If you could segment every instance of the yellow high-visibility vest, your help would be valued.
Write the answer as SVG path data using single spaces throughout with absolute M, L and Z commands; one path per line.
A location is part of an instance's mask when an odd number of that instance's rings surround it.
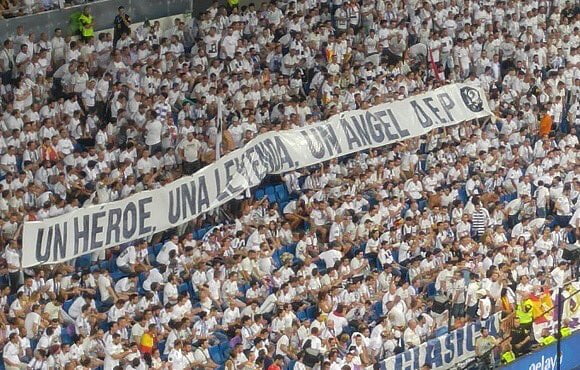
M 504 353 L 503 353 L 501 357 L 502 362 L 505 364 L 509 363 L 515 360 L 516 357 L 513 351 L 508 351 Z
M 556 342 L 556 338 L 553 336 L 551 335 L 540 339 L 540 341 L 539 341 L 542 346 L 547 346 L 555 342 Z
M 84 13 L 79 16 L 80 30 L 81 34 L 85 37 L 89 37 L 93 36 L 94 32 L 93 25 L 92 27 L 93 18 L 90 14 L 86 16 Z
M 532 322 L 533 320 L 533 316 L 531 308 L 531 304 L 526 299 L 516 310 L 516 314 L 521 324 L 527 324 Z M 522 309 L 526 307 L 526 310 Z
M 562 338 L 570 336 L 572 334 L 572 330 L 568 327 L 562 327 L 560 333 L 562 337 Z

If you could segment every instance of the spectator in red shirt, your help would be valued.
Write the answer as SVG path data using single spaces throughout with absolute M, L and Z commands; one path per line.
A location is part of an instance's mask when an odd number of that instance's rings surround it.
M 274 363 L 270 365 L 267 369 L 268 370 L 282 370 L 282 369 L 284 365 L 284 357 L 281 355 L 276 355 L 274 358 Z

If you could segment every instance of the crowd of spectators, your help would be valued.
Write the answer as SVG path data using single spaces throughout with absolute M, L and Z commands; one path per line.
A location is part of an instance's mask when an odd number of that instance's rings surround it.
M 573 278 L 574 268 L 563 256 L 564 246 L 577 244 L 580 233 L 580 171 L 577 130 L 580 123 L 580 15 L 573 1 L 521 1 L 461 0 L 429 1 L 340 0 L 324 1 L 301 0 L 226 8 L 214 3 L 192 22 L 178 19 L 166 30 L 156 20 L 133 26 L 120 7 L 114 34 L 72 37 L 59 30 L 34 35 L 19 27 L 0 49 L 2 115 L 0 119 L 0 220 L 4 278 L 0 298 L 0 328 L 4 365 L 10 369 L 181 369 L 196 368 L 259 369 L 304 368 L 318 361 L 325 370 L 369 368 L 440 333 L 438 317 L 442 305 L 450 311 L 450 329 L 490 317 L 496 311 L 514 312 L 528 296 L 559 287 Z M 226 207 L 227 219 L 213 212 L 169 232 L 92 255 L 87 266 L 77 262 L 20 269 L 22 223 L 58 216 L 86 206 L 114 201 L 144 190 L 158 188 L 215 161 L 216 136 L 222 134 L 222 155 L 239 148 L 260 133 L 316 124 L 340 112 L 392 102 L 457 81 L 483 88 L 495 116 L 434 131 L 430 134 L 286 174 L 279 178 L 289 198 L 285 203 L 251 196 Z M 218 100 L 223 100 L 226 128 L 220 133 L 216 121 Z
M 0 19 L 13 18 L 47 11 L 64 8 L 69 6 L 85 4 L 86 3 L 90 3 L 97 0 L 0 0 Z

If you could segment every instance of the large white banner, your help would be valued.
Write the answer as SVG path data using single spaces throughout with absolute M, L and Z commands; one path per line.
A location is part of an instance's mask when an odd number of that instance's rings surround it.
M 141 192 L 125 199 L 105 204 L 92 206 L 43 221 L 24 223 L 22 267 L 28 267 L 46 263 L 56 263 L 98 250 L 129 242 L 182 224 L 209 210 L 224 204 L 249 188 L 258 185 L 267 174 L 278 174 L 304 167 L 363 150 L 382 146 L 425 134 L 430 130 L 492 115 L 482 90 L 464 84 L 456 84 L 443 87 L 430 92 L 397 102 L 376 106 L 368 110 L 357 110 L 339 114 L 324 122 L 302 128 L 280 132 L 270 132 L 259 135 L 243 147 L 227 155 L 193 175 L 182 178 L 160 189 Z

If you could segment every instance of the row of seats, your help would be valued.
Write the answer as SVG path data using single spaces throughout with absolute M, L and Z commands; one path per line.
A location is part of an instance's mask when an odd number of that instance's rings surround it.
M 254 196 L 256 200 L 260 200 L 266 197 L 270 203 L 277 203 L 281 211 L 290 202 L 291 196 L 288 192 L 287 187 L 283 184 L 278 184 L 276 185 L 270 185 L 263 187 L 257 188 L 254 192 Z

